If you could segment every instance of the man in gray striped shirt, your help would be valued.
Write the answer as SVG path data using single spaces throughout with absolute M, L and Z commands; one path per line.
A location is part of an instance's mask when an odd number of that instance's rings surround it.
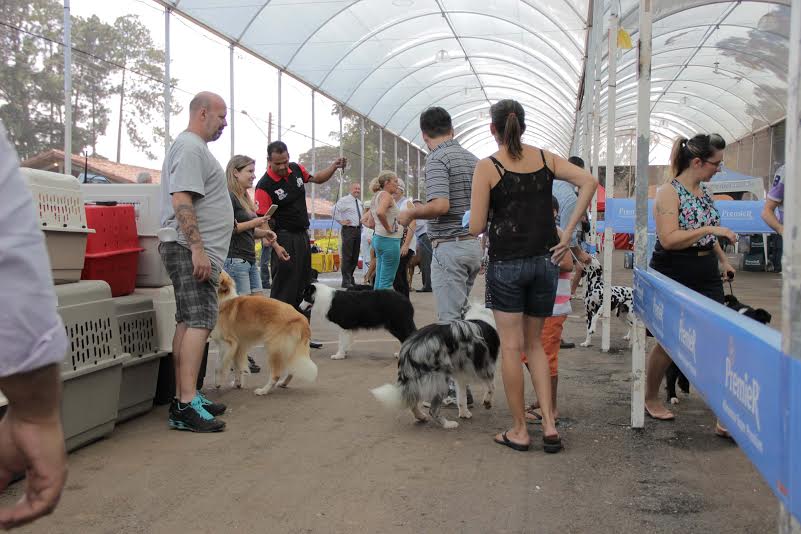
M 470 204 L 472 178 L 477 158 L 455 141 L 451 118 L 447 111 L 439 107 L 432 107 L 421 113 L 420 124 L 423 138 L 430 150 L 425 166 L 426 203 L 400 213 L 399 220 L 404 226 L 414 219 L 429 219 L 428 232 L 433 249 L 433 259 L 431 267 L 431 281 L 436 303 L 438 321 L 450 321 L 462 318 L 473 285 L 480 268 L 481 252 L 479 242 L 468 234 L 467 228 L 462 226 L 462 219 Z
M 462 219 L 470 204 L 473 172 L 478 159 L 455 140 L 451 117 L 446 110 L 440 107 L 432 107 L 425 110 L 420 117 L 422 136 L 430 151 L 425 164 L 426 203 L 400 213 L 398 220 L 403 225 L 408 225 L 413 219 L 428 219 L 428 233 L 432 247 L 431 284 L 436 304 L 438 321 L 445 322 L 463 318 L 468 302 L 468 298 L 480 269 L 482 252 L 478 240 L 469 235 L 467 228 L 462 226 Z M 449 395 L 442 403 L 448 405 L 457 401 L 454 385 L 449 382 Z M 468 406 L 472 405 L 472 394 L 468 387 L 465 401 Z

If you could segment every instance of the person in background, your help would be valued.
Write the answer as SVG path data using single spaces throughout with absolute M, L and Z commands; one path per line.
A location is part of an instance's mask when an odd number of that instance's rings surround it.
M 361 234 L 362 226 L 361 221 L 364 208 L 360 199 L 361 193 L 361 185 L 357 182 L 353 182 L 350 188 L 350 194 L 343 197 L 335 204 L 333 212 L 335 221 L 341 225 L 341 265 L 342 287 L 346 288 L 356 285 L 353 274 L 358 264 L 359 253 L 361 245 Z
M 589 264 L 592 256 L 584 249 L 583 244 L 586 234 L 589 230 L 589 224 L 585 210 L 571 240 L 571 251 L 578 261 L 574 262 L 575 272 L 571 281 L 571 296 L 575 296 L 584 272 L 584 266 Z M 573 187 L 558 180 L 554 185 L 554 195 L 560 203 L 560 211 L 557 223 L 563 229 L 563 223 L 568 221 L 572 215 L 576 202 L 576 193 Z M 581 168 L 585 168 L 584 160 L 577 156 L 570 156 L 568 162 Z M 575 348 L 575 343 L 562 343 L 560 348 Z M 568 195 L 568 191 L 572 193 L 572 197 Z
M 332 164 L 313 175 L 309 174 L 303 166 L 290 161 L 287 145 L 281 141 L 274 141 L 268 145 L 268 169 L 256 185 L 255 196 L 258 215 L 264 215 L 273 204 L 279 206 L 270 221 L 282 246 L 286 251 L 289 258 L 282 262 L 277 251 L 273 248 L 271 263 L 272 272 L 271 297 L 291 305 L 297 309 L 302 301 L 303 292 L 312 279 L 311 264 L 311 254 L 308 231 L 310 223 L 306 201 L 305 183 L 309 182 L 320 184 L 327 182 L 338 169 L 344 169 L 347 164 L 347 158 L 338 158 Z M 322 346 L 319 342 L 311 341 L 310 346 L 317 349 Z M 305 316 L 310 317 L 308 311 Z
M 146 171 L 141 171 L 137 176 L 137 183 L 142 184 L 151 184 L 153 183 L 151 174 L 150 173 Z
M 226 167 L 226 178 L 235 221 L 227 257 L 224 263 L 224 269 L 234 281 L 238 295 L 261 294 L 262 290 L 260 270 L 256 260 L 255 239 L 262 239 L 276 250 L 280 259 L 286 261 L 288 256 L 285 250 L 277 243 L 275 233 L 266 228 L 269 216 L 257 216 L 255 203 L 248 194 L 248 189 L 252 187 L 255 176 L 255 160 L 245 155 L 235 155 L 229 161 Z M 251 373 L 259 373 L 260 369 L 251 356 L 247 356 Z
M 394 197 L 399 188 L 399 178 L 393 171 L 382 171 L 378 177 L 370 183 L 374 196 L 370 204 L 373 206 L 375 222 L 375 233 L 373 237 L 373 247 L 376 253 L 375 289 L 385 289 L 392 288 L 400 260 L 401 240 L 403 229 L 398 222 L 399 210 Z
M 0 422 L 0 491 L 4 491 L 17 475 L 24 474 L 25 480 L 22 498 L 12 505 L 0 507 L 0 528 L 5 529 L 20 527 L 52 512 L 58 503 L 67 477 L 67 463 L 61 416 L 61 363 L 69 348 L 65 327 L 57 311 L 57 303 L 45 240 L 37 219 L 32 196 L 19 170 L 18 157 L 10 143 L 4 125 L 0 121 L 0 195 L 3 199 L 0 209 L 0 297 L 3 301 L 3 319 L 0 323 L 0 342 L 3 348 L 0 360 L 0 388 L 7 401 L 7 408 Z
M 400 293 L 408 297 L 410 291 L 408 273 L 408 264 L 411 259 L 416 253 L 417 243 L 415 234 L 416 226 L 416 221 L 412 221 L 409 225 L 403 229 L 403 233 L 401 239 L 400 259 L 393 284 L 393 288 Z M 411 200 L 405 196 L 405 184 L 403 180 L 399 178 L 398 183 L 398 188 L 393 196 L 400 213 L 414 206 Z
M 542 344 L 548 360 L 551 383 L 551 397 L 552 409 L 555 422 L 558 423 L 559 417 L 557 405 L 558 371 L 558 355 L 562 344 L 561 339 L 564 323 L 572 310 L 571 303 L 570 285 L 573 271 L 573 255 L 569 253 L 564 255 L 559 264 L 559 273 L 555 300 L 551 316 L 545 319 L 542 331 Z M 537 411 L 540 407 L 539 401 L 535 401 L 526 411 L 526 420 L 537 422 L 542 422 L 542 415 Z M 553 195 L 552 202 L 555 220 L 558 216 L 560 207 L 557 198 Z M 558 225 L 557 232 L 559 238 L 563 238 L 563 233 Z M 528 362 L 523 354 L 523 364 Z
M 176 376 L 176 396 L 169 409 L 169 426 L 174 429 L 198 432 L 216 432 L 224 429 L 225 423 L 215 418 L 226 410 L 225 405 L 211 402 L 195 387 L 209 334 L 215 327 L 218 314 L 217 286 L 230 243 L 234 222 L 233 210 L 223 169 L 208 148 L 207 144 L 218 139 L 226 125 L 227 106 L 221 96 L 208 92 L 201 92 L 192 99 L 189 108 L 190 118 L 188 128 L 179 134 L 169 149 L 163 164 L 161 186 L 162 195 L 161 214 L 162 227 L 171 228 L 177 232 L 177 241 L 160 242 L 159 251 L 174 288 L 176 304 L 176 329 L 173 341 L 173 351 Z
M 771 254 L 771 260 L 774 272 L 781 272 L 782 268 L 783 238 L 783 219 L 784 209 L 783 205 L 784 195 L 784 187 L 785 165 L 781 165 L 776 172 L 766 199 L 764 207 L 761 215 L 766 224 L 772 228 L 776 233 L 769 236 L 769 245 L 768 249 Z
M 721 273 L 728 279 L 733 278 L 735 273 L 717 239 L 724 237 L 735 243 L 737 237 L 730 229 L 720 226 L 720 215 L 709 193 L 701 184 L 709 182 L 721 167 L 725 142 L 718 134 L 699 134 L 690 139 L 679 137 L 674 143 L 671 155 L 672 181 L 657 190 L 654 208 L 657 237 L 650 267 L 681 284 L 719 303 L 725 302 Z M 675 415 L 665 408 L 659 399 L 659 389 L 672 359 L 658 342 L 651 352 L 647 364 L 645 402 L 645 415 L 657 420 L 673 420 Z M 721 437 L 730 437 L 728 431 L 717 421 L 714 432 Z
M 420 267 L 422 282 L 422 288 L 415 291 L 419 292 L 432 292 L 431 281 L 431 271 L 432 249 L 430 240 L 427 231 L 429 222 L 425 219 L 420 219 L 416 221 L 415 236 L 417 240 L 417 247 L 416 252 L 420 257 Z M 416 199 L 412 202 L 416 206 L 422 205 L 422 200 Z
M 475 237 L 487 230 L 489 238 L 489 264 L 486 275 L 488 308 L 492 309 L 500 339 L 502 376 L 508 404 L 513 420 L 512 428 L 495 436 L 494 442 L 522 452 L 530 448 L 530 438 L 526 425 L 523 374 L 520 363 L 522 354 L 527 358 L 535 391 L 542 411 L 543 449 L 550 454 L 562 450 L 562 442 L 555 425 L 548 361 L 542 342 L 543 323 L 552 314 L 558 285 L 559 265 L 564 255 L 568 253 L 573 232 L 597 187 L 597 181 L 586 171 L 551 153 L 522 143 L 522 136 L 526 128 L 524 108 L 515 100 L 501 100 L 490 107 L 490 130 L 498 145 L 498 151 L 491 157 L 478 162 L 473 177 L 469 229 Z M 558 235 L 552 209 L 552 184 L 555 179 L 567 180 L 580 189 L 574 213 L 566 224 L 562 238 Z
M 572 216 L 576 206 L 577 194 L 573 185 L 565 181 L 558 180 L 553 183 L 553 194 L 559 205 L 559 211 L 556 217 L 556 225 L 563 230 Z M 572 254 L 581 261 L 574 262 L 575 272 L 571 278 L 571 297 L 574 293 L 583 273 L 583 266 L 581 262 L 588 263 L 591 258 L 583 248 L 579 236 L 580 231 L 578 226 L 570 238 L 570 246 Z M 577 156 L 572 156 L 566 161 L 582 169 L 586 168 L 583 159 Z M 560 340 L 560 349 L 570 349 L 575 348 L 575 343 Z
M 360 255 L 363 260 L 363 269 L 365 273 L 374 268 L 373 261 L 372 241 L 374 230 L 368 227 L 365 223 L 367 215 L 370 211 L 371 202 L 367 200 L 364 204 L 364 212 L 361 219 L 362 231 L 360 245 Z M 366 276 L 362 283 L 367 285 Z

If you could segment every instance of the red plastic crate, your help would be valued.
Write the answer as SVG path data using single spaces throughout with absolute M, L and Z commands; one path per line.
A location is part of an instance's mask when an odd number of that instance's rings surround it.
M 133 205 L 85 205 L 87 226 L 97 232 L 87 239 L 86 256 L 81 278 L 85 280 L 104 280 L 110 285 L 113 297 L 131 294 L 135 288 L 139 252 L 143 250 L 139 245 Z
M 134 206 L 130 204 L 119 204 L 115 205 L 85 205 L 87 226 L 97 232 L 87 240 L 86 254 L 92 254 L 110 252 L 139 248 L 138 235 L 136 225 Z

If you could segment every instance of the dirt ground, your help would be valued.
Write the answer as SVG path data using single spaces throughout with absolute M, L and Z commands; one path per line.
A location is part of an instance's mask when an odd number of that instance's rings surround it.
M 450 431 L 414 423 L 411 414 L 386 412 L 372 397 L 368 389 L 395 380 L 398 343 L 383 332 L 358 334 L 352 355 L 342 362 L 328 359 L 335 350 L 335 332 L 313 326 L 314 336 L 327 344 L 311 354 L 321 370 L 316 385 L 294 384 L 265 398 L 255 396 L 251 390 L 266 381 L 266 373 L 252 376 L 245 390 L 210 391 L 209 395 L 229 405 L 225 433 L 200 435 L 168 430 L 165 405 L 117 427 L 112 436 L 69 455 L 70 476 L 57 513 L 19 532 L 40 533 L 251 533 L 451 532 L 470 533 L 625 533 L 660 532 L 760 533 L 776 531 L 777 503 L 770 490 L 736 445 L 712 435 L 713 416 L 695 392 L 677 406 L 675 422 L 646 422 L 645 430 L 630 430 L 630 354 L 623 340 L 624 324 L 613 322 L 613 353 L 601 354 L 599 333 L 594 347 L 563 350 L 560 356 L 560 429 L 566 450 L 554 456 L 542 452 L 540 427 L 531 424 L 533 450 L 523 453 L 493 444 L 492 435 L 510 424 L 500 377 L 493 409 L 473 408 L 473 418 Z M 769 273 L 739 273 L 734 289 L 741 301 L 767 308 L 779 325 L 780 275 Z M 418 326 L 435 320 L 432 294 L 412 294 Z M 567 322 L 565 338 L 577 342 L 583 338 L 582 301 L 574 300 L 574 316 Z M 0 497 L 4 505 L 20 495 L 19 483 Z M 632 272 L 617 268 L 615 283 L 629 283 Z M 483 297 L 483 281 L 480 277 L 472 296 Z

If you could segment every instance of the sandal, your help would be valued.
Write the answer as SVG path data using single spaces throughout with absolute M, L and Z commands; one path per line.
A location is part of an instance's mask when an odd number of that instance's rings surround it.
M 507 438 L 507 434 L 508 430 L 507 432 L 502 433 L 502 440 L 498 440 L 496 436 L 494 439 L 495 443 L 501 444 L 511 448 L 517 451 L 528 451 L 530 448 L 530 444 L 525 445 L 513 442 Z
M 553 454 L 560 452 L 563 448 L 560 435 L 552 436 L 547 436 L 543 435 L 543 446 L 544 452 Z
M 666 415 L 660 416 L 656 416 L 651 413 L 646 406 L 645 411 L 645 415 L 653 419 L 663 421 L 671 421 L 675 420 L 675 415 L 668 411 Z

